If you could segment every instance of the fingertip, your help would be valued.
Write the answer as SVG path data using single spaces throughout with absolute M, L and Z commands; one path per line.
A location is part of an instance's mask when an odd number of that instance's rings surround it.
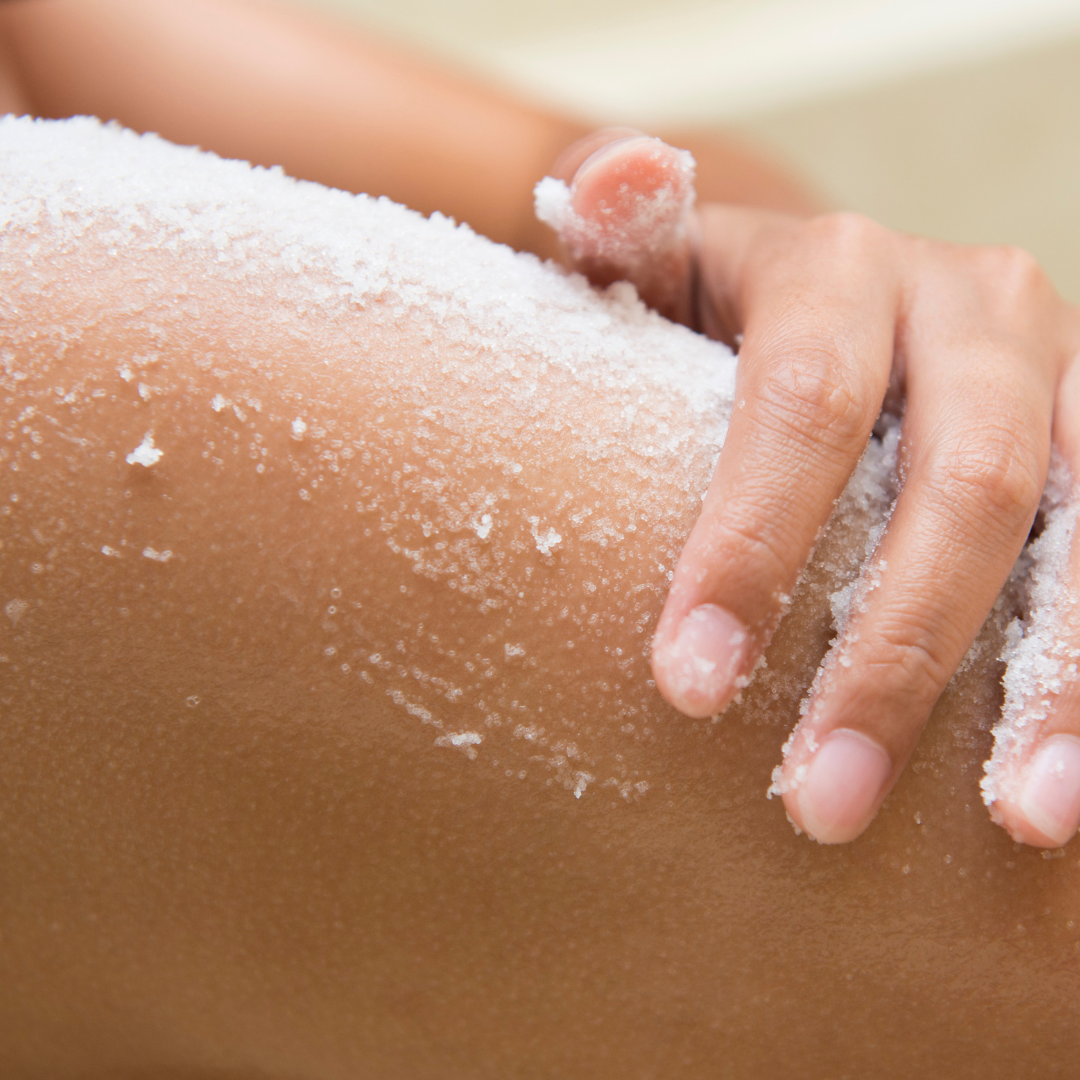
M 598 254 L 624 257 L 630 245 L 655 252 L 677 242 L 694 201 L 694 161 L 693 156 L 646 135 L 634 135 L 609 142 L 595 151 L 579 165 L 570 184 L 574 212 L 584 221 L 591 222 L 599 231 L 593 242 L 604 248 L 619 240 L 620 250 L 598 250 Z M 607 237 L 607 246 L 600 238 Z
M 1046 739 L 1024 768 L 1014 794 L 1004 795 L 991 805 L 991 817 L 1017 841 L 1036 847 L 1058 848 L 1071 840 L 1080 825 L 1080 738 L 1069 734 L 1057 734 Z
M 750 636 L 744 624 L 730 612 L 716 604 L 701 604 L 687 613 L 669 635 L 659 635 L 653 646 L 652 669 L 658 687 L 665 698 L 678 710 L 691 718 L 702 719 L 722 711 L 745 683 L 745 670 L 749 656 Z
M 828 734 L 819 745 L 804 739 L 809 755 L 797 764 L 793 761 L 785 762 L 782 795 L 786 810 L 796 826 L 819 843 L 831 845 L 850 842 L 862 834 L 873 819 L 887 790 L 893 767 L 889 754 L 876 740 L 860 732 L 849 729 L 836 729 Z

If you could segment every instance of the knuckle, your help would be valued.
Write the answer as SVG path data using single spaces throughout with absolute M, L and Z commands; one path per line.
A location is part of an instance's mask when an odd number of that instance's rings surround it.
M 775 519 L 775 514 L 754 512 L 755 508 L 746 507 L 744 513 L 729 513 L 718 527 L 713 546 L 714 550 L 724 550 L 733 565 L 744 568 L 755 567 L 755 571 L 752 575 L 764 589 L 765 582 L 784 582 L 791 576 L 792 568 L 789 559 L 785 557 L 783 538 L 766 524 Z
M 974 512 L 982 518 L 992 518 L 1009 533 L 1025 528 L 1038 506 L 1042 492 L 1042 456 L 1022 439 L 1003 433 L 991 441 L 984 440 L 978 448 L 953 452 L 940 463 L 937 487 L 941 498 L 964 515 Z
M 929 629 L 913 616 L 895 613 L 878 626 L 875 667 L 878 679 L 888 687 L 890 695 L 903 696 L 915 701 L 931 705 L 952 676 L 953 670 L 942 653 L 941 643 L 936 642 Z
M 990 286 L 998 300 L 1010 306 L 1024 304 L 1044 294 L 1050 286 L 1048 277 L 1036 258 L 1025 249 L 1008 245 L 981 247 L 974 249 L 976 272 Z
M 823 241 L 836 250 L 846 254 L 865 254 L 876 249 L 889 234 L 887 229 L 862 214 L 851 211 L 836 211 L 813 218 L 808 226 L 818 241 Z
M 785 430 L 793 430 L 804 440 L 814 443 L 825 442 L 848 449 L 853 443 L 865 441 L 875 408 L 868 392 L 851 378 L 851 365 L 839 353 L 837 349 L 819 344 L 799 344 L 786 350 L 786 358 L 772 366 L 757 398 L 758 409 L 764 422 L 779 421 Z

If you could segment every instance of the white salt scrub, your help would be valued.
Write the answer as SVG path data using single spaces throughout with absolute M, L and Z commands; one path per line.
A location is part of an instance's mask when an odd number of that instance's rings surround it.
M 145 352 L 93 372 L 79 386 L 52 385 L 27 404 L 23 429 L 4 449 L 13 468 L 62 467 L 87 451 L 64 431 L 74 416 L 86 424 L 112 401 L 129 402 L 131 443 L 103 449 L 132 466 L 137 483 L 157 484 L 163 452 L 146 429 L 151 408 L 158 439 L 171 447 L 167 405 L 190 394 L 208 423 L 202 455 L 208 491 L 222 474 L 253 485 L 274 474 L 292 515 L 329 507 L 393 561 L 402 596 L 346 561 L 324 580 L 282 579 L 274 589 L 230 581 L 239 605 L 272 605 L 283 639 L 293 643 L 291 617 L 307 636 L 298 644 L 373 713 L 431 728 L 430 754 L 514 783 L 544 783 L 586 804 L 595 797 L 627 802 L 654 798 L 648 763 L 664 752 L 666 732 L 687 730 L 649 685 L 649 639 L 682 544 L 702 502 L 732 410 L 736 362 L 729 350 L 649 313 L 625 284 L 597 294 L 584 280 L 481 238 L 438 215 L 428 219 L 383 199 L 353 196 L 86 119 L 49 122 L 0 119 L 0 301 L 12 312 L 35 295 L 42 273 L 69 273 L 62 283 L 93 311 L 95 282 L 79 272 L 78 254 L 92 250 L 147 271 L 131 281 L 130 319 L 149 344 Z M 181 382 L 164 361 L 167 316 L 194 326 L 204 314 L 188 293 L 202 287 L 206 296 L 247 297 L 319 359 L 314 388 L 272 408 L 264 404 L 282 359 L 262 357 L 258 324 L 230 358 L 195 359 L 197 387 Z M 895 438 L 872 441 L 814 557 L 832 595 L 840 640 L 823 668 L 842 661 L 845 612 L 873 582 L 860 574 L 894 499 Z M 75 538 L 108 574 L 144 573 L 149 584 L 168 581 L 201 553 L 163 533 L 136 541 L 143 558 L 119 558 L 114 522 L 102 522 L 98 532 Z M 390 362 L 370 361 L 362 420 L 340 409 L 340 386 L 357 375 L 339 351 L 318 354 L 320 333 L 393 335 L 407 325 L 411 347 Z M 60 356 L 86 324 L 58 324 L 40 341 L 18 340 L 19 321 L 11 317 L 0 377 L 7 393 L 28 395 L 16 366 L 19 356 Z M 639 228 L 684 217 L 686 194 L 674 191 L 640 207 Z M 536 194 L 545 218 L 572 232 L 567 194 L 552 181 Z M 1036 570 L 1032 628 L 1058 617 L 1042 596 Z M 269 543 L 250 579 L 283 573 Z M 546 627 L 547 657 L 521 646 L 538 624 Z M 4 606 L 13 627 L 31 607 L 20 598 Z M 465 613 L 483 633 L 456 634 L 454 616 Z M 557 486 L 544 466 L 556 452 L 564 470 Z M 1036 567 L 1052 565 L 1049 539 L 1033 555 Z M 613 719 L 618 732 L 593 730 L 598 712 Z M 776 673 L 762 667 L 755 680 L 770 693 Z M 154 275 L 160 261 L 185 273 Z M 648 536 L 648 559 L 630 554 Z M 608 645 L 615 626 L 623 645 Z
M 663 725 L 677 723 L 649 685 L 648 644 L 669 576 L 653 567 L 673 565 L 712 471 L 728 423 L 736 365 L 730 350 L 659 318 L 621 284 L 600 295 L 578 277 L 484 239 L 436 214 L 430 220 L 391 202 L 340 192 L 86 119 L 56 122 L 5 118 L 0 126 L 0 294 L 10 306 L 41 293 L 26 261 L 54 276 L 50 286 L 94 309 L 95 281 L 80 267 L 80 251 L 109 266 L 139 268 L 128 279 L 128 326 L 147 349 L 91 371 L 77 387 L 59 385 L 31 403 L 51 420 L 7 448 L 21 468 L 39 451 L 62 467 L 78 453 L 66 428 L 73 415 L 92 429 L 95 410 L 130 408 L 132 442 L 110 448 L 141 486 L 167 461 L 171 439 L 203 438 L 204 491 L 214 491 L 214 476 L 275 477 L 274 499 L 286 484 L 290 514 L 332 511 L 397 564 L 394 597 L 360 565 L 342 566 L 339 581 L 285 581 L 261 591 L 233 581 L 238 606 L 294 605 L 274 614 L 283 644 L 321 656 L 359 709 L 432 729 L 431 754 L 586 801 L 598 791 L 619 802 L 640 799 L 651 789 L 645 771 Z M 161 530 L 135 541 L 142 558 L 118 558 L 114 521 L 83 541 L 106 573 L 140 575 L 150 589 L 209 556 Z M 249 299 L 257 318 L 193 363 L 198 371 L 180 378 L 168 358 L 169 335 L 187 343 L 193 329 L 213 340 L 215 297 Z M 265 355 L 262 324 L 269 314 L 275 341 L 298 339 L 315 361 L 306 396 L 266 406 L 289 352 Z M 408 349 L 371 350 L 363 362 L 363 416 L 340 409 L 342 383 L 357 383 L 349 350 L 318 351 L 320 336 L 394 343 L 408 328 Z M 4 387 L 21 394 L 15 358 L 34 355 L 43 366 L 86 330 L 74 320 L 49 331 L 51 343 L 15 340 Z M 170 409 L 184 401 L 198 402 L 205 433 L 173 432 Z M 520 645 L 540 624 L 550 627 L 551 655 L 530 655 Z M 282 573 L 270 543 L 251 569 L 251 581 Z M 616 717 L 616 746 L 595 725 L 597 715 Z M 625 557 L 646 535 L 656 560 Z M 484 632 L 458 633 L 454 613 L 474 628 L 479 612 Z M 290 618 L 316 639 L 293 644 Z M 552 456 L 561 462 L 557 480 L 544 466 Z M 609 645 L 613 625 L 623 644 Z
M 1014 569 L 1014 584 L 1020 589 L 1025 613 L 1007 625 L 1002 659 L 1007 663 L 1004 679 L 1005 699 L 1001 718 L 994 728 L 994 749 L 981 782 L 983 800 L 989 807 L 1005 795 L 1014 801 L 1019 795 L 1023 768 L 1057 697 L 1079 677 L 1080 651 L 1064 642 L 1062 629 L 1076 626 L 1076 613 L 1080 598 L 1068 585 L 1069 556 L 1075 536 L 1080 502 L 1065 464 L 1058 459 L 1053 463 L 1042 507 L 1045 516 L 1043 530 Z

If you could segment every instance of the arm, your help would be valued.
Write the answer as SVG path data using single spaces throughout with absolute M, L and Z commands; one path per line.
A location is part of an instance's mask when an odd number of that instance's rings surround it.
M 498 241 L 546 255 L 556 252 L 549 233 L 535 221 L 531 190 L 562 150 L 589 130 L 580 120 L 557 115 L 310 13 L 248 0 L 22 0 L 0 5 L 0 34 L 7 38 L 19 93 L 11 106 L 49 117 L 89 114 L 257 164 L 282 165 L 289 174 L 347 190 L 381 194 L 426 213 L 438 209 Z M 690 135 L 688 142 L 701 159 L 702 197 L 795 209 L 806 205 L 807 196 L 780 169 L 736 143 Z

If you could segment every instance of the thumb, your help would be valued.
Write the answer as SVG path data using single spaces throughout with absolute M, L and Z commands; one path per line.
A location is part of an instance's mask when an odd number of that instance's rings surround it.
M 624 129 L 606 129 L 577 142 L 562 155 L 553 170 L 557 175 L 541 180 L 534 191 L 537 216 L 556 231 L 564 248 L 566 265 L 584 274 L 594 285 L 605 286 L 619 280 L 632 281 L 644 302 L 670 319 L 689 324 L 694 322 L 691 285 L 693 236 L 696 225 L 694 213 L 694 158 L 686 151 L 676 149 L 657 139 Z

